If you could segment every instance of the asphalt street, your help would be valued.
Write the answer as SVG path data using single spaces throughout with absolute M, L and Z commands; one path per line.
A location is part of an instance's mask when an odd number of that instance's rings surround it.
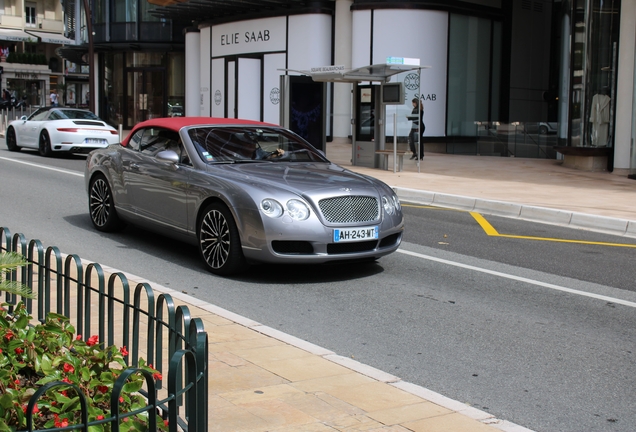
M 521 425 L 540 431 L 628 431 L 636 421 L 633 406 L 636 365 L 633 356 L 636 323 L 631 302 L 636 302 L 636 294 L 629 289 L 631 249 L 583 243 L 576 244 L 490 236 L 470 213 L 427 208 L 405 207 L 409 232 L 400 251 L 373 264 L 320 267 L 257 266 L 248 274 L 232 279 L 217 278 L 202 269 L 195 249 L 132 226 L 118 234 L 103 234 L 93 230 L 88 215 L 83 176 L 83 159 L 43 159 L 28 151 L 12 155 L 0 145 L 0 225 L 88 259 L 146 277 L 164 286 L 171 287 L 392 374 Z M 630 243 L 623 238 L 501 218 L 486 217 L 499 233 L 546 238 L 564 238 L 585 242 Z

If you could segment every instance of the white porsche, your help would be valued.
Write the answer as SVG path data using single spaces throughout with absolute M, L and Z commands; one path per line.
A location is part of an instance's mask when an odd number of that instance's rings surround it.
M 50 156 L 57 152 L 86 154 L 95 149 L 104 148 L 111 144 L 115 144 L 120 142 L 118 131 L 90 111 L 81 109 L 60 107 L 45 107 L 37 110 L 29 116 L 25 116 L 8 124 L 5 135 L 7 148 L 11 151 L 18 151 L 22 148 L 37 149 L 42 156 Z

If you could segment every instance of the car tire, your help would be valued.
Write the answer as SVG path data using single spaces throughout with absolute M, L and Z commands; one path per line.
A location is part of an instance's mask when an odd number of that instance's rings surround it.
M 548 129 L 547 126 L 542 125 L 539 129 L 539 133 L 542 135 L 544 135 L 548 133 Z
M 118 231 L 124 228 L 125 224 L 119 217 L 115 208 L 113 199 L 112 190 L 106 179 L 103 175 L 97 175 L 91 180 L 89 190 L 89 212 L 92 223 L 97 230 L 104 232 L 113 232 Z
M 223 203 L 212 203 L 205 208 L 201 215 L 197 229 L 198 243 L 198 249 L 208 271 L 220 275 L 231 275 L 242 269 L 247 265 L 242 251 L 239 233 L 233 217 L 228 208 Z
M 50 137 L 47 131 L 45 130 L 41 133 L 40 137 L 39 144 L 38 150 L 39 148 L 39 154 L 42 156 L 49 157 L 52 155 L 51 142 Z
M 9 127 L 7 130 L 6 137 L 6 143 L 8 150 L 13 152 L 20 151 L 21 148 L 17 145 L 17 139 L 15 131 L 13 127 Z

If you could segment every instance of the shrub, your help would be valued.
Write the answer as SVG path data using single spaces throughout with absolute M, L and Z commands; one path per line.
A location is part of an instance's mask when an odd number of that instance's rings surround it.
M 48 314 L 44 323 L 32 324 L 33 318 L 28 312 L 24 303 L 20 302 L 16 305 L 0 304 L 0 431 L 26 430 L 27 424 L 27 408 L 29 401 L 40 388 L 47 385 L 52 386 L 40 396 L 32 410 L 34 429 L 61 428 L 82 422 L 80 391 L 87 401 L 88 421 L 98 423 L 103 419 L 104 424 L 94 424 L 88 428 L 92 431 L 111 431 L 110 424 L 105 422 L 111 415 L 111 395 L 117 380 L 128 368 L 125 359 L 128 355 L 126 347 L 104 347 L 95 335 L 85 340 L 77 334 L 68 317 L 53 313 Z M 119 413 L 125 413 L 141 410 L 138 414 L 124 418 L 119 426 L 120 431 L 148 431 L 148 415 L 158 415 L 153 411 L 141 411 L 147 404 L 146 398 L 140 393 L 145 381 L 142 373 L 132 373 L 125 382 L 119 401 Z M 25 264 L 24 258 L 16 254 L 0 253 L 0 290 L 31 296 L 29 291 L 19 284 L 5 280 L 6 272 Z M 160 373 L 140 358 L 138 369 L 158 380 L 162 379 Z M 157 416 L 157 430 L 167 431 L 167 424 Z

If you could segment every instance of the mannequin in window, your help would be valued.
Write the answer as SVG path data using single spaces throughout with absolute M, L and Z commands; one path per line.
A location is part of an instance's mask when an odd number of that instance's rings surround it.
M 607 94 L 608 92 L 606 87 L 599 93 L 593 96 L 591 105 L 590 116 L 590 121 L 592 124 L 591 145 L 596 147 L 599 146 L 605 146 L 608 144 L 610 115 L 610 103 L 611 99 Z

